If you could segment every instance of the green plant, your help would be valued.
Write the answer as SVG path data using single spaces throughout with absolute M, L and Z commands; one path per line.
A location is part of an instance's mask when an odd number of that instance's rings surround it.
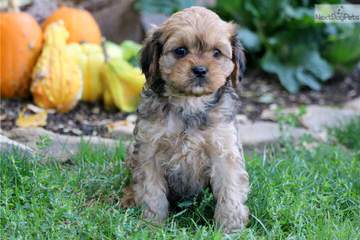
M 38 140 L 37 140 L 35 144 L 36 144 L 36 146 L 40 149 L 44 149 L 48 147 L 52 144 L 52 139 L 47 135 L 43 135 L 41 136 L 40 136 Z
M 194 0 L 174 0 L 170 1 L 166 0 L 137 0 L 135 5 L 137 9 L 143 10 L 147 12 L 154 13 L 163 13 L 169 15 L 175 12 L 184 8 L 192 6 L 195 2 Z
M 350 67 L 358 62 L 360 57 L 360 47 L 354 47 L 359 46 L 360 42 L 360 24 L 354 25 L 349 24 L 345 25 L 337 26 L 329 25 L 328 29 L 329 34 L 324 51 L 324 55 L 331 63 L 336 65 L 339 68 L 346 68 Z
M 297 92 L 301 86 L 307 86 L 315 90 L 320 90 L 321 86 L 320 83 L 325 81 L 332 77 L 334 73 L 334 67 L 341 69 L 351 68 L 360 58 L 360 50 L 353 47 L 360 44 L 360 26 L 353 24 L 344 24 L 340 25 L 332 24 L 318 23 L 314 21 L 314 4 L 322 3 L 322 1 L 262 0 L 249 1 L 241 0 L 230 1 L 222 0 L 218 0 L 217 5 L 213 8 L 219 15 L 228 20 L 234 20 L 240 24 L 239 36 L 245 48 L 256 58 L 260 58 L 260 65 L 263 70 L 277 75 L 282 85 L 290 92 Z M 344 1 L 338 0 L 334 0 L 330 3 L 341 3 Z
M 302 117 L 306 114 L 306 110 L 307 111 L 305 106 L 300 106 L 296 111 L 288 112 L 283 112 L 285 111 L 281 108 L 277 109 L 276 114 L 276 119 L 279 124 L 281 129 L 282 129 L 287 126 L 292 127 L 300 127 L 301 125 L 301 121 L 300 123 L 301 117 Z
M 239 37 L 247 52 L 250 62 L 256 63 L 259 61 L 261 68 L 268 73 L 276 74 L 282 85 L 290 92 L 296 93 L 303 85 L 315 90 L 320 90 L 321 84 L 331 78 L 336 70 L 347 70 L 360 60 L 360 48 L 354 46 L 360 45 L 360 24 L 329 24 L 314 22 L 314 4 L 329 3 L 337 4 L 345 2 L 341 0 L 324 1 L 320 0 L 256 0 L 252 1 L 242 0 L 217 0 L 216 5 L 211 8 L 222 18 L 228 21 L 234 21 L 240 25 L 239 32 Z M 158 1 L 150 1 L 146 4 L 138 0 L 138 6 L 145 11 L 154 10 L 167 14 L 171 10 L 180 9 L 184 6 L 172 1 L 172 7 L 159 8 L 149 7 L 155 2 L 157 6 L 169 1 L 160 0 Z
M 338 141 L 338 142 L 351 149 L 358 150 L 359 154 L 360 152 L 360 117 L 351 120 L 349 123 L 342 127 L 334 129 L 330 131 L 332 134 Z

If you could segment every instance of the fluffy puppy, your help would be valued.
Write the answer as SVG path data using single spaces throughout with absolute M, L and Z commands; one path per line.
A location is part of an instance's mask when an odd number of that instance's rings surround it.
M 215 222 L 227 232 L 243 228 L 248 220 L 249 211 L 245 204 L 249 190 L 248 177 L 245 167 L 241 145 L 234 122 L 237 109 L 238 97 L 236 89 L 244 71 L 244 55 L 236 34 L 235 26 L 222 20 L 213 12 L 201 7 L 192 7 L 174 14 L 164 23 L 152 32 L 145 41 L 141 57 L 141 67 L 147 79 L 138 110 L 138 118 L 134 132 L 135 138 L 133 145 L 129 148 L 126 162 L 132 173 L 132 182 L 125 190 L 123 200 L 124 205 L 134 203 L 143 208 L 143 216 L 158 223 L 167 217 L 170 202 L 195 196 L 206 186 L 210 185 L 216 200 Z

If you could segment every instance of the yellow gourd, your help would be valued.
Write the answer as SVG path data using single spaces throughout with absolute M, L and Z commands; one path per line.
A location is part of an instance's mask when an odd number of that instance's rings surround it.
M 67 51 L 66 44 L 69 35 L 62 20 L 49 25 L 45 31 L 45 44 L 42 52 L 37 62 L 32 74 L 33 81 L 31 86 L 31 90 L 35 103 L 39 106 L 46 109 L 51 108 L 55 109 L 60 112 L 67 112 L 73 108 L 81 97 L 83 83 L 81 70 L 76 61 L 77 57 L 76 52 Z
M 110 110 L 115 108 L 115 105 L 111 94 L 109 89 L 105 87 L 103 95 L 103 101 L 105 108 L 105 109 Z
M 101 46 L 96 44 L 85 43 L 83 44 L 69 44 L 66 49 L 71 53 L 75 53 L 77 62 L 80 66 L 82 70 L 83 80 L 83 91 L 82 95 L 81 100 L 88 101 L 92 102 L 98 100 L 102 96 L 103 92 L 103 88 L 102 83 L 100 79 L 100 69 L 104 62 L 104 54 Z
M 124 59 L 119 58 L 113 59 L 103 65 L 102 70 L 101 68 L 102 80 L 104 81 L 105 89 L 104 102 L 107 107 L 110 107 L 112 103 L 121 110 L 125 112 L 131 112 L 135 111 L 140 100 L 140 96 L 143 86 L 145 82 L 145 76 L 142 74 L 140 69 L 132 66 L 127 62 Z

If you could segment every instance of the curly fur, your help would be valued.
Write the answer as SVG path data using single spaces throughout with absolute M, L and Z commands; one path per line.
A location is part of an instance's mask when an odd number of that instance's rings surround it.
M 135 204 L 144 208 L 143 217 L 160 223 L 168 214 L 169 202 L 195 196 L 205 187 L 210 185 L 216 200 L 215 220 L 218 225 L 228 232 L 240 229 L 245 226 L 248 219 L 249 211 L 245 204 L 249 190 L 248 175 L 245 169 L 244 159 L 235 121 L 238 102 L 237 87 L 244 70 L 244 56 L 241 46 L 236 38 L 234 25 L 223 21 L 214 13 L 202 7 L 191 7 L 175 14 L 148 36 L 142 52 L 141 65 L 147 79 L 138 110 L 138 118 L 134 132 L 135 141 L 128 151 L 127 165 L 132 171 L 132 182 L 125 190 L 123 200 L 124 205 Z M 200 86 L 193 84 L 195 77 L 191 71 L 191 67 L 202 65 L 207 67 L 206 81 Z M 190 51 L 185 57 L 177 58 L 174 54 L 173 49 L 184 46 Z M 221 50 L 221 56 L 213 57 L 214 48 Z

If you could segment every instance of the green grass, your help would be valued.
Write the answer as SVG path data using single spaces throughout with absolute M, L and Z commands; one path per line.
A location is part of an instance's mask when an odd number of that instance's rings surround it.
M 334 129 L 330 131 L 334 134 L 333 135 L 338 139 L 338 141 L 347 147 L 351 149 L 356 149 L 360 150 L 360 118 L 355 118 L 352 120 L 346 125 L 340 128 Z
M 347 147 L 334 143 L 320 144 L 314 148 L 312 140 L 305 139 L 296 145 L 286 142 L 280 146 L 272 146 L 263 154 L 254 154 L 247 156 L 247 166 L 251 179 L 251 192 L 248 203 L 252 216 L 249 226 L 240 233 L 229 236 L 225 236 L 214 228 L 212 219 L 214 200 L 210 192 L 206 191 L 202 200 L 179 203 L 179 211 L 172 213 L 163 226 L 154 226 L 141 219 L 140 209 L 122 209 L 119 205 L 121 190 L 128 178 L 128 174 L 123 167 L 124 149 L 120 146 L 114 151 L 94 148 L 84 144 L 80 153 L 69 163 L 62 164 L 54 162 L 42 163 L 36 158 L 30 159 L 17 153 L 11 153 L 1 156 L 0 165 L 0 239 L 7 239 L 223 239 L 360 239 L 360 160 L 359 149 L 360 121 L 354 121 L 352 128 L 344 128 L 336 134 L 338 141 Z M 348 138 L 353 138 L 356 144 L 348 144 Z

